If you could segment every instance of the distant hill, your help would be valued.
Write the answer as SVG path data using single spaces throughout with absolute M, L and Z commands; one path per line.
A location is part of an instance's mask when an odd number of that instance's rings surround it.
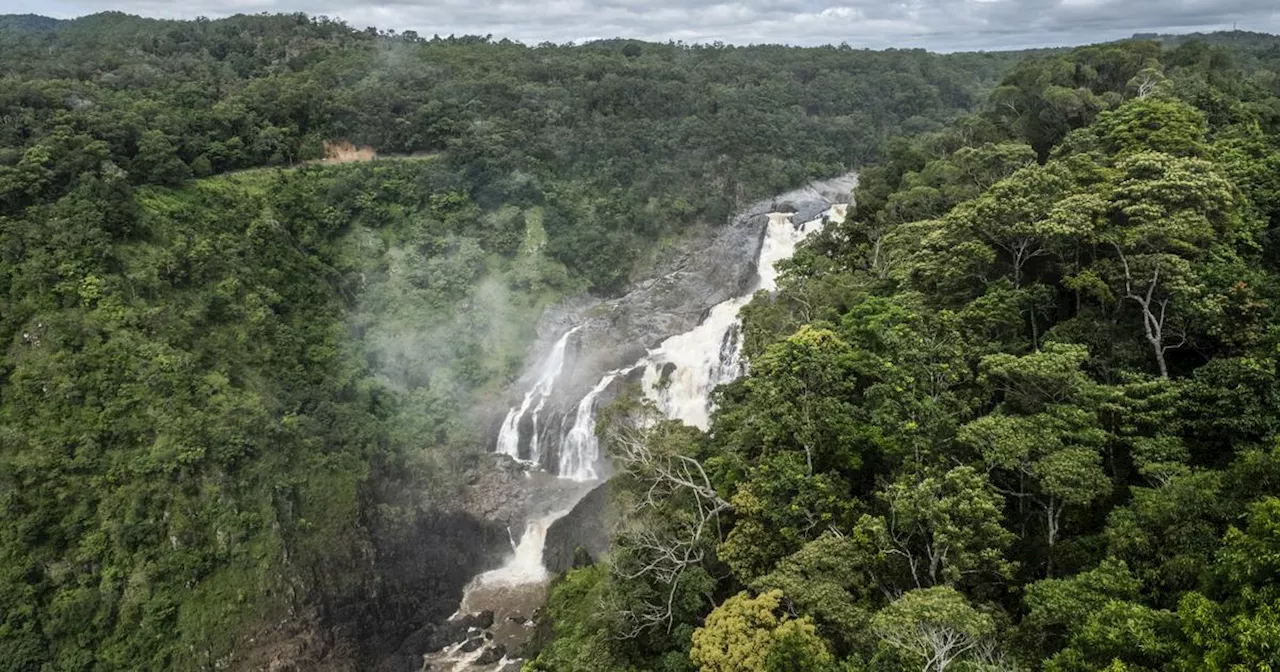
M 1169 46 L 1176 46 L 1183 43 L 1196 40 L 1246 51 L 1280 50 L 1280 35 L 1240 30 L 1204 33 L 1200 32 L 1182 34 L 1136 33 L 1129 39 L 1138 40 L 1153 40 Z M 68 19 L 58 19 L 35 14 L 0 14 L 0 31 L 23 32 L 51 32 L 72 26 L 97 25 L 124 22 L 169 22 L 164 20 L 150 19 L 117 11 L 109 11 Z M 996 53 L 1016 53 L 1022 55 L 1033 56 L 1071 47 L 1058 48 L 981 50 Z M 608 47 L 615 46 L 619 48 L 631 43 L 639 45 L 644 41 L 618 37 L 594 41 L 592 44 Z
M 1238 67 L 1245 72 L 1252 73 L 1262 69 L 1273 69 L 1280 64 L 1280 36 L 1271 34 L 1237 30 L 1208 33 L 1195 33 L 1176 35 L 1135 34 L 1133 39 L 1145 39 L 1158 41 L 1171 48 L 1195 41 L 1225 48 L 1235 54 Z
M 1191 41 L 1198 40 L 1220 45 L 1248 49 L 1266 49 L 1280 46 L 1280 36 L 1266 33 L 1235 30 L 1208 33 L 1168 34 L 1146 33 L 1138 33 L 1134 35 L 1133 39 L 1155 40 L 1167 45 L 1174 46 Z
M 11 15 L 0 15 L 0 31 L 41 32 L 53 31 L 66 21 L 34 14 L 13 14 Z

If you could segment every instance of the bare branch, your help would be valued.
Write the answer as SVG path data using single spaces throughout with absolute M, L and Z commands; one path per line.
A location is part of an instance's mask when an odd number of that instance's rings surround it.
M 664 627 L 669 630 L 674 624 L 675 600 L 684 572 L 704 562 L 708 542 L 707 533 L 714 522 L 716 536 L 720 534 L 720 513 L 733 509 L 731 504 L 720 496 L 701 462 L 666 445 L 662 433 L 670 429 L 657 418 L 656 410 L 642 405 L 639 410 L 609 424 L 606 433 L 607 445 L 619 468 L 637 482 L 647 485 L 638 511 L 658 510 L 665 524 L 651 528 L 643 516 L 631 516 L 620 538 L 626 538 L 634 562 L 614 564 L 615 575 L 624 580 L 641 580 L 663 587 L 664 596 L 617 612 L 629 626 L 617 636 L 633 638 L 650 629 Z M 674 506 L 680 512 L 674 516 L 667 510 Z

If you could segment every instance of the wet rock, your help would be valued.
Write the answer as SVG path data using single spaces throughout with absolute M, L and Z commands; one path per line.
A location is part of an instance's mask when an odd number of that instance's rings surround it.
M 490 665 L 499 662 L 506 654 L 506 647 L 501 644 L 495 644 L 482 652 L 475 662 L 480 665 Z
M 401 647 L 402 651 L 418 650 L 426 652 L 435 652 L 462 641 L 483 637 L 488 634 L 486 630 L 494 624 L 494 615 L 492 611 L 487 610 L 476 614 L 469 614 L 453 620 L 446 621 L 436 626 L 428 626 L 412 634 Z
M 433 631 L 427 640 L 423 652 L 430 653 L 442 650 L 460 641 L 465 637 L 466 633 L 465 629 L 457 627 L 455 624 L 445 623 L 440 626 Z
M 428 625 L 415 631 L 405 638 L 397 649 L 398 654 L 405 655 L 415 655 L 432 650 L 439 650 L 437 649 L 429 649 L 432 643 L 432 638 L 436 628 L 432 625 Z
M 645 372 L 643 368 L 637 368 L 629 373 L 625 376 L 623 384 L 628 386 L 641 384 Z
M 661 369 L 659 375 L 658 387 L 662 388 L 669 385 L 671 377 L 677 368 L 675 364 L 671 362 L 666 362 Z
M 567 343 L 565 364 L 553 399 L 539 415 L 539 447 L 546 467 L 553 466 L 558 458 L 559 443 L 573 419 L 577 403 L 605 372 L 631 364 L 662 340 L 695 327 L 710 307 L 743 293 L 756 278 L 755 263 L 770 213 L 782 208 L 793 211 L 792 224 L 798 225 L 818 217 L 835 202 L 846 202 L 856 179 L 851 175 L 801 188 L 747 207 L 724 226 L 708 227 L 659 251 L 646 279 L 636 282 L 624 296 L 608 299 L 575 297 L 547 310 L 539 327 L 539 339 L 530 352 L 526 376 L 511 388 L 507 407 L 518 403 L 537 375 L 535 363 L 540 361 L 563 334 L 574 327 L 583 327 Z M 506 408 L 495 413 L 490 439 L 495 441 Z
M 391 654 L 385 655 L 370 667 L 374 672 L 416 672 L 422 669 L 422 653 L 411 654 L 398 652 Z M 320 666 L 312 666 L 305 669 L 314 669 Z M 245 668 L 249 669 L 263 669 L 261 668 Z
M 376 664 L 373 668 L 376 672 L 417 672 L 424 669 L 424 661 L 422 653 L 413 655 L 401 653 L 396 653 L 385 657 Z
M 518 530 L 528 515 L 530 499 L 525 467 L 508 456 L 489 453 L 477 456 L 474 462 L 468 466 L 466 477 L 467 486 L 459 505 L 464 511 L 481 519 Z
M 473 625 L 482 629 L 487 629 L 493 626 L 495 616 L 493 610 L 485 610 L 474 616 Z
M 543 555 L 543 563 L 551 573 L 562 573 L 572 568 L 598 561 L 608 550 L 613 537 L 613 526 L 610 513 L 612 497 L 610 483 L 606 482 L 593 490 L 585 497 L 565 516 L 554 522 L 548 529 Z
M 485 640 L 481 637 L 476 637 L 465 642 L 461 648 L 462 652 L 470 653 L 476 651 L 485 645 Z

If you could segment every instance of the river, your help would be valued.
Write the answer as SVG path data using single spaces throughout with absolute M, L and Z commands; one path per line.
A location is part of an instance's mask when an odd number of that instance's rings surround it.
M 492 610 L 494 624 L 486 629 L 474 628 L 456 644 L 426 657 L 433 671 L 476 672 L 519 670 L 515 654 L 530 635 L 535 610 L 544 603 L 550 575 L 543 563 L 543 551 L 548 529 L 609 473 L 594 429 L 601 398 L 618 381 L 639 377 L 645 393 L 669 417 L 707 430 L 712 410 L 711 394 L 716 386 L 743 376 L 740 310 L 756 292 L 776 290 L 777 263 L 792 256 L 799 244 L 831 219 L 843 219 L 847 205 L 835 203 L 819 216 L 804 222 L 794 222 L 792 213 L 770 212 L 755 263 L 755 280 L 742 294 L 712 306 L 694 328 L 666 339 L 628 366 L 607 371 L 578 402 L 557 443 L 555 459 L 547 461 L 540 437 L 546 434 L 546 408 L 557 395 L 568 352 L 582 325 L 570 327 L 554 342 L 548 354 L 536 365 L 529 389 L 504 418 L 494 449 L 527 464 L 531 470 L 549 471 L 558 480 L 517 538 L 512 534 L 512 554 L 501 567 L 477 576 L 469 583 L 455 618 Z

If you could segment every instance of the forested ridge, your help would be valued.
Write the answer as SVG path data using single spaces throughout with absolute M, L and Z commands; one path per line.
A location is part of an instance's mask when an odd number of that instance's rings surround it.
M 615 481 L 618 534 L 607 560 L 569 572 L 553 588 L 533 670 L 673 670 L 1178 671 L 1264 672 L 1280 664 L 1280 319 L 1280 45 L 1270 36 L 1229 34 L 1213 41 L 1250 46 L 1242 52 L 1196 40 L 1132 41 L 1034 57 L 1012 68 L 979 111 L 946 127 L 889 141 L 879 162 L 863 170 L 850 217 L 818 234 L 790 263 L 776 295 L 759 294 L 745 310 L 747 377 L 719 389 L 709 433 L 665 420 L 646 402 L 625 399 L 613 407 L 601 433 L 621 472 Z
M 482 186 L 474 196 L 483 208 L 548 194 L 586 212 L 574 212 L 574 225 L 552 240 L 553 253 L 605 290 L 620 289 L 636 241 L 701 218 L 720 222 L 738 205 L 869 159 L 892 130 L 924 130 L 971 107 L 1017 57 L 1009 54 L 932 55 L 920 50 L 877 52 L 839 48 L 696 46 L 615 41 L 575 46 L 529 45 L 478 37 L 421 39 L 418 35 L 354 31 L 343 23 L 303 16 L 244 16 L 218 21 L 172 22 L 102 14 L 51 25 L 14 16 L 0 22 L 6 84 L 14 107 L 4 117 L 4 146 L 22 149 L 37 139 L 77 144 L 81 133 L 103 142 L 134 182 L 171 183 L 192 176 L 320 158 L 324 140 L 344 139 L 388 154 L 448 150 L 457 167 Z M 552 191 L 551 175 L 575 185 Z M 64 139 L 53 131 L 74 120 Z
M 457 508 L 458 490 L 487 448 L 485 423 L 524 363 L 538 317 L 549 303 L 583 292 L 614 293 L 641 274 L 658 245 L 721 222 L 740 204 L 872 161 L 892 134 L 927 132 L 972 109 L 1017 59 L 1012 55 L 608 42 L 534 47 L 476 37 L 421 39 L 295 15 L 163 22 L 111 13 L 70 20 L 0 16 L 0 505 L 0 670 L 232 669 L 272 664 L 338 669 L 370 666 L 415 628 L 453 612 L 462 582 L 487 560 L 482 525 Z M 385 158 L 342 166 L 320 162 L 327 142 L 369 146 Z
M 0 16 L 0 670 L 235 669 L 276 664 L 306 669 L 370 668 L 412 630 L 454 610 L 460 583 L 484 560 L 483 527 L 456 506 L 458 492 L 486 449 L 484 420 L 523 366 L 541 310 L 568 295 L 620 292 L 662 245 L 785 188 L 866 164 L 854 213 L 800 253 L 778 295 L 753 302 L 745 324 L 751 376 L 722 390 L 710 434 L 659 421 L 635 401 L 614 407 L 606 436 L 624 472 L 615 485 L 628 522 L 607 561 L 570 572 L 552 593 L 532 667 L 545 670 L 838 669 L 1264 670 L 1276 660 L 1277 480 L 1276 314 L 1280 196 L 1276 41 L 1238 34 L 1166 48 L 1140 41 L 1018 61 L 1023 55 L 612 42 L 529 46 L 481 37 L 421 38 L 295 15 L 165 22 L 109 13 L 70 21 Z M 333 141 L 371 147 L 385 158 L 339 166 L 316 161 Z

